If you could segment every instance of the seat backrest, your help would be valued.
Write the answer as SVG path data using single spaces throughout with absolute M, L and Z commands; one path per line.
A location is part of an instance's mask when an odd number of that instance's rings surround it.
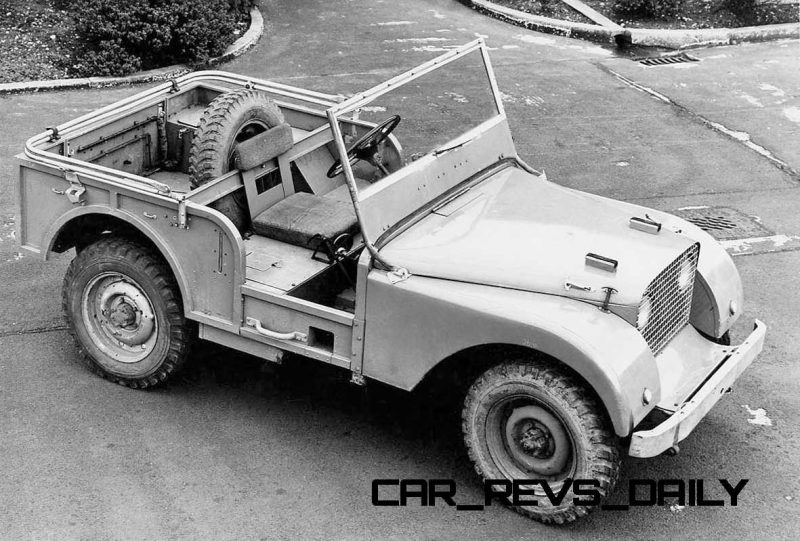
M 277 162 L 275 158 L 291 149 L 293 145 L 293 139 L 292 128 L 285 122 L 236 145 L 234 153 L 234 166 L 241 171 L 250 217 L 253 218 L 288 195 L 282 182 Z
M 285 123 L 269 129 L 236 145 L 234 156 L 234 164 L 236 169 L 246 171 L 258 166 L 288 151 L 293 145 L 293 137 L 291 127 Z

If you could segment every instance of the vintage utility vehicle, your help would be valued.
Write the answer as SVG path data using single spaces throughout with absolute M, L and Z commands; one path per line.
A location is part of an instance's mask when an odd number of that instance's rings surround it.
M 74 248 L 77 253 L 64 278 L 62 307 L 90 369 L 119 384 L 143 389 L 166 381 L 186 360 L 191 342 L 198 337 L 280 363 L 287 351 L 347 369 L 359 385 L 375 380 L 410 391 L 426 379 L 445 375 L 464 383 L 463 429 L 468 454 L 484 479 L 538 479 L 557 490 L 568 479 L 594 479 L 602 496 L 609 494 L 618 476 L 622 448 L 635 457 L 655 457 L 686 437 L 762 349 L 765 327 L 759 323 L 739 347 L 729 346 L 728 331 L 743 309 L 741 280 L 728 254 L 704 231 L 671 215 L 558 186 L 518 157 L 484 43 L 478 39 L 348 99 L 222 72 L 197 72 L 165 83 L 31 138 L 20 158 L 18 236 L 22 247 L 44 256 Z M 558 506 L 545 499 L 517 510 L 543 522 L 570 522 L 592 509 L 572 500 L 571 490 Z

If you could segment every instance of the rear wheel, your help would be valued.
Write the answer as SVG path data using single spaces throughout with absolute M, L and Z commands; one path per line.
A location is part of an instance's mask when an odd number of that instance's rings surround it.
M 619 474 L 620 458 L 616 438 L 599 404 L 577 378 L 544 363 L 523 360 L 505 362 L 490 369 L 477 379 L 467 394 L 462 417 L 466 447 L 478 473 L 483 479 L 544 480 L 558 494 L 567 479 L 595 479 L 600 497 L 605 497 L 612 491 Z M 555 505 L 545 496 L 540 486 L 536 486 L 536 505 L 513 507 L 519 512 L 544 523 L 567 523 L 588 513 L 592 508 L 575 504 L 571 486 L 560 504 Z
M 128 240 L 117 238 L 104 238 L 90 245 L 80 252 L 71 263 L 64 278 L 62 297 L 64 311 L 80 352 L 89 368 L 94 372 L 114 382 L 134 388 L 146 388 L 162 383 L 183 365 L 187 356 L 192 335 L 190 322 L 184 318 L 179 290 L 166 264 L 149 250 Z

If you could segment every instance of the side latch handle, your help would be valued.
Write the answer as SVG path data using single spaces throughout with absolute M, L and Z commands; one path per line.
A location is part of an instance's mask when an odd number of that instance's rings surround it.
M 70 184 L 70 186 L 64 193 L 72 204 L 85 204 L 85 202 L 82 198 L 86 191 L 85 187 L 81 183 L 78 178 L 77 173 L 68 170 L 63 173 L 65 178 Z

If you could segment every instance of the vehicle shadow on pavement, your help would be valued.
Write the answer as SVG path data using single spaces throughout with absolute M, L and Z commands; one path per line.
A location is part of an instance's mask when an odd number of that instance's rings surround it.
M 287 404 L 298 404 L 313 412 L 330 411 L 367 424 L 389 435 L 417 443 L 424 443 L 433 451 L 467 461 L 460 433 L 462 392 L 439 383 L 426 382 L 410 393 L 370 380 L 363 388 L 350 383 L 348 371 L 295 355 L 287 355 L 280 365 L 208 342 L 200 342 L 194 349 L 184 370 L 168 386 L 173 390 L 182 389 L 228 390 Z

